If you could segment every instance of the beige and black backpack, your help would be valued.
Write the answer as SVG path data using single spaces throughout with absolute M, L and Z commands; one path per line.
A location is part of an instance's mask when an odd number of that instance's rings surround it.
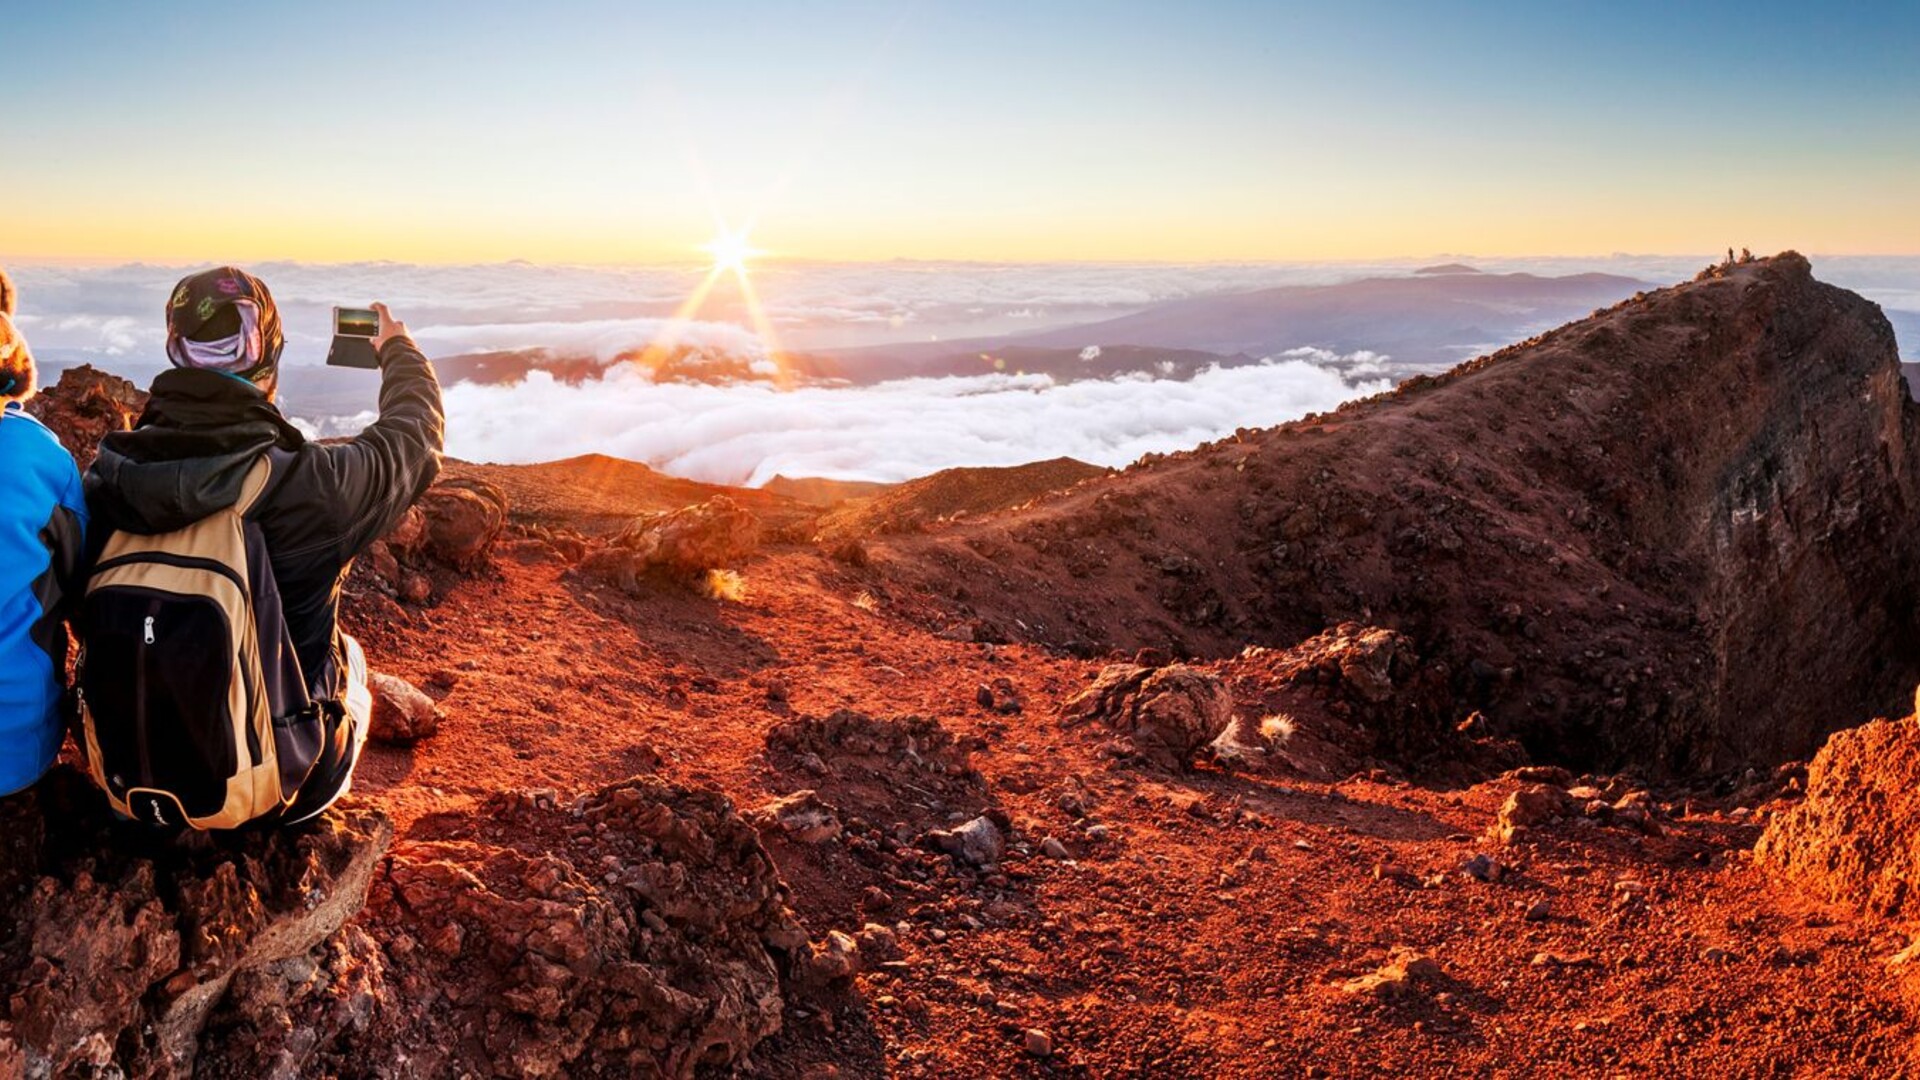
M 89 578 L 78 624 L 83 648 L 79 664 L 81 738 L 92 776 L 117 811 L 149 824 L 223 830 L 278 816 L 290 803 L 321 749 L 322 717 L 310 699 L 287 629 L 261 528 L 247 517 L 272 479 L 272 461 L 264 456 L 250 469 L 237 504 L 178 531 L 156 535 L 113 532 Z

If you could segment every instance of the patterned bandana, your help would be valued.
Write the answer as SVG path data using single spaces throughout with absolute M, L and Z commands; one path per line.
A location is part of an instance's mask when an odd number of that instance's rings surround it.
M 284 339 L 276 306 L 264 283 L 236 268 L 224 267 L 191 276 L 178 283 L 167 308 L 167 357 L 175 367 L 218 371 L 268 388 L 274 383 Z M 195 340 L 206 327 L 224 315 L 237 316 L 237 331 L 212 341 Z

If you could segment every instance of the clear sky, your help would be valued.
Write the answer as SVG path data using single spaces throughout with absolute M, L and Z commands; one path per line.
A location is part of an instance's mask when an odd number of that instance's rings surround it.
M 1584 254 L 1795 248 L 1830 253 L 1920 253 L 1920 3 L 1628 2 L 1477 3 L 775 2 L 489 2 L 188 5 L 0 0 L 0 257 L 13 259 L 316 260 L 637 262 L 691 258 L 714 231 L 710 206 L 736 222 L 755 217 L 754 244 L 782 256 L 826 259 L 1346 259 L 1437 253 Z

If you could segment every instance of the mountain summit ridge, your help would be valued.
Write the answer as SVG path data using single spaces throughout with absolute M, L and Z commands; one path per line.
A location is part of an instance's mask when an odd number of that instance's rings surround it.
M 1640 760 L 1688 774 L 1809 754 L 1829 728 L 1892 709 L 1918 676 L 1920 557 L 1910 539 L 1920 527 L 1920 417 L 1902 382 L 1892 328 L 1874 304 L 1813 279 L 1808 261 L 1792 251 L 1638 296 L 1586 319 L 1337 411 L 1141 463 L 1030 510 L 896 544 L 901 577 L 938 596 L 951 578 L 968 582 L 954 611 L 1033 629 L 1023 636 L 1077 649 L 1156 647 L 1219 656 L 1250 644 L 1289 645 L 1349 619 L 1400 629 L 1451 669 L 1458 712 L 1480 710 L 1539 754 L 1594 765 Z M 1810 670 L 1824 677 L 1781 686 L 1780 672 Z

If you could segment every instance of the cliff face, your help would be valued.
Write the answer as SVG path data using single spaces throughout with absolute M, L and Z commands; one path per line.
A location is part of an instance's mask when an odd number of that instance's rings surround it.
M 892 545 L 881 561 L 900 582 L 940 598 L 927 618 L 972 620 L 989 634 L 1030 638 L 1078 650 L 1156 646 L 1220 656 L 1248 644 L 1289 645 L 1347 619 L 1398 629 L 1449 670 L 1458 714 L 1478 709 L 1540 756 L 1586 764 L 1633 762 L 1662 771 L 1698 772 L 1810 753 L 1827 730 L 1889 710 L 1920 674 L 1920 546 L 1915 543 L 1920 446 L 1891 328 L 1873 303 L 1815 280 L 1805 259 L 1790 252 L 1642 296 L 1459 369 L 1333 413 L 1143 463 L 1023 512 Z

